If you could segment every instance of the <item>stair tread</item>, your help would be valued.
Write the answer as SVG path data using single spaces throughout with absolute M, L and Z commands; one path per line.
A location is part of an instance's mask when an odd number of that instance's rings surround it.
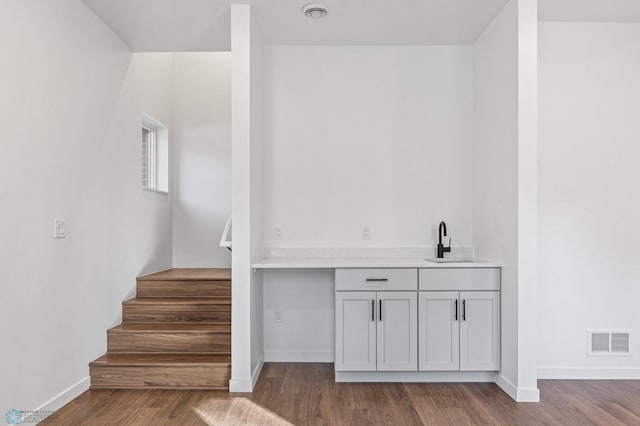
M 211 323 L 189 322 L 165 322 L 167 323 L 157 322 L 140 323 L 126 322 L 128 323 L 123 323 L 108 330 L 108 332 L 117 333 L 140 332 L 200 332 L 204 331 L 227 332 L 231 332 L 231 323 Z
M 230 366 L 231 358 L 230 354 L 106 354 L 90 363 L 90 367 L 166 367 L 208 365 Z
M 216 304 L 220 305 L 231 304 L 231 299 L 227 297 L 223 298 L 217 298 L 213 297 L 209 298 L 197 298 L 193 297 L 189 298 L 188 297 L 180 298 L 152 297 L 140 297 L 130 299 L 123 302 L 125 304 L 172 304 L 170 305 L 183 304 L 191 305 L 198 304 L 205 304 L 207 305 Z
M 192 280 L 197 281 L 231 281 L 231 269 L 223 268 L 174 268 L 160 272 L 138 277 L 137 280 L 156 280 L 169 281 L 173 280 L 178 281 L 188 281 Z

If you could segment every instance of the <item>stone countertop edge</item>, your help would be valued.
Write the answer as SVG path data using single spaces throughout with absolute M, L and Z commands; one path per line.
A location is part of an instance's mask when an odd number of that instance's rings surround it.
M 502 264 L 480 259 L 476 259 L 472 262 L 461 262 L 439 263 L 431 262 L 423 258 L 292 258 L 267 258 L 255 263 L 251 265 L 251 269 L 326 269 L 349 268 L 417 268 L 421 269 L 464 268 L 500 268 Z

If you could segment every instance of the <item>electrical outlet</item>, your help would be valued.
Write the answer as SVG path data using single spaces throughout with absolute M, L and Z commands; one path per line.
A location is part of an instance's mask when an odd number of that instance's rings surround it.
M 54 219 L 54 237 L 55 239 L 59 239 L 66 238 L 65 221 L 62 219 Z
M 361 235 L 362 240 L 370 240 L 371 238 L 371 233 L 370 226 L 366 225 L 362 227 L 362 237 Z
M 282 230 L 281 226 L 276 225 L 273 229 L 273 238 L 276 240 L 280 240 L 282 237 Z
M 274 311 L 273 315 L 273 319 L 274 323 L 281 323 L 282 321 L 282 311 Z

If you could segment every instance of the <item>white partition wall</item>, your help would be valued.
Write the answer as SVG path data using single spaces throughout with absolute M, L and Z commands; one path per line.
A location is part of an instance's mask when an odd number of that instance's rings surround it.
M 230 392 L 251 392 L 259 374 L 263 362 L 262 323 L 262 273 L 251 271 L 251 263 L 262 256 L 262 243 L 261 206 L 262 202 L 261 177 L 262 150 L 261 145 L 261 42 L 257 27 L 252 19 L 250 5 L 231 5 L 232 68 L 232 209 L 233 231 L 232 274 L 232 371 L 230 385 Z
M 497 383 L 517 401 L 535 401 L 539 399 L 536 381 L 535 346 L 536 232 L 536 110 L 537 106 L 536 69 L 537 6 L 535 0 L 511 0 L 474 44 L 474 138 L 473 161 L 473 242 L 476 256 L 502 262 L 502 367 Z
M 518 0 L 518 185 L 518 340 L 517 344 L 518 362 L 518 372 L 516 400 L 520 402 L 539 401 L 540 397 L 537 385 L 537 354 L 536 350 L 537 334 L 536 308 L 538 263 L 537 258 L 537 148 L 537 124 L 538 90 L 537 81 L 538 31 L 537 0 Z

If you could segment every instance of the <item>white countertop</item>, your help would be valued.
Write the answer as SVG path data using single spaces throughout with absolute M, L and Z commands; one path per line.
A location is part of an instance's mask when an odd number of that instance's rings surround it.
M 493 268 L 502 267 L 498 263 L 476 259 L 472 262 L 461 262 L 439 263 L 431 262 L 423 258 L 298 258 L 289 257 L 285 258 L 268 258 L 256 263 L 252 264 L 252 268 L 257 269 L 323 269 L 346 268 Z

